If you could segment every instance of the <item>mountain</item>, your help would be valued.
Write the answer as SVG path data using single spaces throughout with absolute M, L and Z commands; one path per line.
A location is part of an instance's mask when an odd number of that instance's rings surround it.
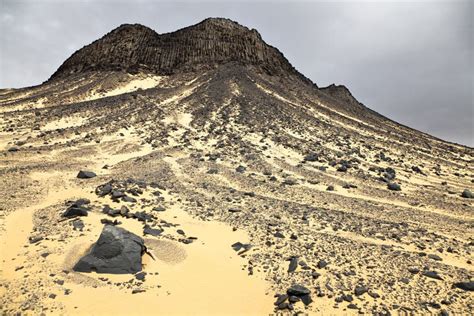
M 473 149 L 444 141 L 392 121 L 359 102 L 345 85 L 318 86 L 296 70 L 279 50 L 265 43 L 260 34 L 228 19 L 211 18 L 172 33 L 159 34 L 146 26 L 125 24 L 72 54 L 44 84 L 29 88 L 0 90 L 0 188 L 4 195 L 1 211 L 0 303 L 8 315 L 21 311 L 34 314 L 45 312 L 69 314 L 153 313 L 172 314 L 268 314 L 277 311 L 317 314 L 468 313 L 472 310 L 473 258 Z M 144 269 L 135 275 L 100 274 L 101 271 L 136 271 Z M 124 247 L 135 247 L 132 267 L 125 267 L 129 253 Z M 86 259 L 90 273 L 74 270 Z
M 76 73 L 101 70 L 122 70 L 130 72 L 144 71 L 167 75 L 182 71 L 209 69 L 219 65 L 231 62 L 236 62 L 242 65 L 257 65 L 269 73 L 283 75 L 289 73 L 300 75 L 277 49 L 266 44 L 256 30 L 251 30 L 228 19 L 209 18 L 198 24 L 178 31 L 161 35 L 147 27 L 137 24 L 124 24 L 93 43 L 79 50 L 68 59 L 64 63 L 50 79 L 55 79 Z

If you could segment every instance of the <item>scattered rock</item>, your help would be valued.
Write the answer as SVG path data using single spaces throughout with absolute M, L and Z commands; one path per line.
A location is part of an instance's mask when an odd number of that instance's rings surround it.
M 73 221 L 72 222 L 73 228 L 74 230 L 83 231 L 84 226 L 84 222 L 82 220 L 78 219 L 77 219 Z
M 96 175 L 95 173 L 91 171 L 86 171 L 82 170 L 77 174 L 77 178 L 82 179 L 88 179 L 96 177 Z
M 354 294 L 357 296 L 360 296 L 368 292 L 368 289 L 364 286 L 356 286 L 354 290 Z
M 435 271 L 431 271 L 427 270 L 429 271 L 425 271 L 421 274 L 424 276 L 435 279 L 439 280 L 443 280 L 441 276 L 439 276 L 439 274 Z
M 474 291 L 474 281 L 469 281 L 465 282 L 460 282 L 454 283 L 454 287 L 461 289 L 465 291 Z
M 391 182 L 387 184 L 387 188 L 390 190 L 395 191 L 401 191 L 401 187 L 400 185 L 396 183 Z
M 73 205 L 66 209 L 66 210 L 62 215 L 63 217 L 70 218 L 80 216 L 88 216 L 88 212 L 89 210 L 87 208 L 80 206 Z
M 462 192 L 461 196 L 464 198 L 470 198 L 468 199 L 474 198 L 474 195 L 470 190 L 466 189 Z
M 163 232 L 163 230 L 161 229 L 152 228 L 148 225 L 145 225 L 143 231 L 144 235 L 148 235 L 157 236 L 161 235 Z
M 295 271 L 298 265 L 298 257 L 292 257 L 290 260 L 288 271 L 290 273 Z
M 292 295 L 300 297 L 306 295 L 310 294 L 311 292 L 309 289 L 299 284 L 294 284 L 287 290 L 287 294 L 291 296 Z

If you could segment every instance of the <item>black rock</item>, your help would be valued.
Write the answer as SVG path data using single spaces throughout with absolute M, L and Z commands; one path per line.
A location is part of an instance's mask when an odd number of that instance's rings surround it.
M 461 289 L 465 291 L 474 291 L 474 281 L 470 281 L 466 282 L 460 282 L 454 283 L 454 287 Z
M 408 270 L 410 273 L 415 274 L 419 273 L 420 271 L 418 268 L 414 267 L 409 267 Z
M 368 289 L 366 287 L 362 286 L 356 286 L 354 290 L 354 294 L 357 296 L 360 296 L 366 293 L 367 291 L 368 293 Z
M 318 161 L 318 155 L 314 153 L 311 153 L 309 154 L 304 157 L 304 161 L 309 161 L 311 162 Z
M 241 165 L 239 165 L 235 170 L 237 171 L 235 172 L 244 173 L 246 171 L 246 167 L 245 167 Z
M 96 188 L 96 193 L 97 195 L 102 197 L 107 195 L 111 193 L 113 188 L 111 184 L 110 183 L 106 183 L 106 184 L 100 186 Z
M 136 294 L 145 292 L 147 290 L 143 289 L 133 289 L 132 292 L 132 294 Z
M 401 187 L 400 185 L 396 183 L 391 182 L 387 184 L 387 188 L 390 190 L 395 191 L 401 191 Z
M 439 256 L 435 254 L 428 254 L 428 258 L 429 258 L 436 261 L 442 261 L 442 258 Z
M 73 226 L 73 229 L 76 230 L 82 231 L 84 227 L 84 222 L 82 220 L 78 219 L 77 219 L 72 222 Z
M 113 190 L 112 193 L 112 198 L 114 199 L 118 199 L 123 197 L 126 196 L 124 192 L 117 190 Z
M 337 167 L 337 171 L 340 172 L 346 172 L 348 168 L 347 167 L 346 165 L 341 165 L 338 169 Z
M 214 168 L 212 168 L 208 170 L 207 173 L 210 174 L 217 174 L 218 173 L 218 169 Z
M 240 251 L 241 249 L 248 250 L 252 247 L 251 246 L 250 244 L 244 244 L 240 242 L 237 242 L 231 245 L 231 247 L 232 247 L 234 251 Z
M 311 296 L 309 295 L 311 294 L 307 294 L 300 297 L 301 301 L 305 304 L 303 305 L 307 305 L 311 304 L 312 300 Z
M 141 211 L 143 212 L 136 212 L 133 214 L 133 218 L 135 218 L 139 221 L 146 222 L 146 221 L 150 221 L 152 220 L 152 216 L 151 215 L 146 213 L 147 212 Z
M 83 257 L 79 261 L 74 267 L 74 271 L 83 272 L 88 272 L 95 271 L 98 273 L 108 273 L 117 274 L 136 273 L 142 270 L 142 255 L 145 250 L 144 242 L 142 238 L 122 228 L 110 225 L 105 225 L 98 240 L 91 249 L 90 253 Z
M 333 185 L 329 185 L 326 189 L 328 191 L 334 191 L 335 189 Z
M 436 271 L 425 271 L 421 274 L 424 276 L 435 279 L 439 280 L 443 280 Z
M 461 196 L 464 198 L 474 198 L 474 195 L 470 190 L 466 189 L 462 192 Z
M 348 294 L 344 294 L 342 297 L 343 300 L 347 302 L 352 302 L 354 300 L 353 296 Z
M 122 199 L 122 201 L 131 203 L 135 203 L 138 201 L 134 198 L 129 196 L 123 196 Z
M 274 235 L 274 237 L 281 238 L 285 238 L 285 236 L 280 232 L 275 232 Z
M 40 241 L 44 239 L 43 237 L 39 236 L 32 236 L 30 237 L 29 238 L 29 242 L 32 244 L 38 243 Z
M 420 174 L 424 175 L 423 171 L 417 166 L 412 166 L 411 170 L 412 168 L 412 172 L 413 171 Z
M 319 260 L 318 264 L 317 262 L 317 267 L 320 269 L 322 269 L 328 265 L 328 263 L 324 260 Z
M 290 306 L 288 302 L 284 302 L 278 305 L 278 309 L 281 310 L 289 309 L 289 305 Z
M 158 212 L 162 212 L 166 211 L 166 208 L 165 208 L 161 206 L 157 207 L 155 207 L 151 210 Z
M 292 257 L 290 260 L 289 269 L 288 267 L 288 272 L 290 273 L 295 271 L 298 265 L 298 258 L 296 257 Z
M 284 302 L 288 299 L 288 295 L 286 294 L 277 294 L 276 297 L 277 295 L 277 299 L 274 304 L 274 305 L 278 306 Z
M 88 216 L 88 209 L 84 207 L 80 206 L 78 207 L 73 205 L 73 206 L 70 207 L 66 209 L 66 210 L 62 215 L 63 217 L 72 218 L 70 217 L 83 216 Z
M 88 199 L 83 198 L 79 199 L 74 202 L 73 202 L 71 206 L 76 206 L 78 207 L 90 204 L 90 200 Z
M 291 185 L 289 186 L 295 185 L 297 184 L 297 180 L 292 178 L 289 178 L 285 179 L 282 183 L 285 185 Z
M 140 281 L 144 281 L 145 279 L 145 277 L 147 273 L 143 271 L 141 272 L 140 272 L 136 274 L 135 273 L 135 278 Z
M 291 296 L 292 295 L 300 297 L 306 295 L 310 294 L 311 292 L 309 289 L 303 286 L 298 284 L 294 284 L 287 290 L 287 294 Z
M 152 228 L 148 225 L 145 225 L 143 231 L 144 235 L 148 235 L 157 236 L 161 235 L 163 232 L 163 230 L 161 229 L 156 229 Z
M 89 179 L 97 176 L 96 175 L 94 172 L 90 171 L 85 171 L 81 170 L 81 172 L 80 170 L 77 176 L 77 178 L 82 179 Z
M 19 148 L 14 146 L 15 147 L 10 147 L 8 150 L 8 152 L 16 152 L 20 149 Z
M 110 225 L 119 225 L 122 223 L 116 219 L 114 221 L 107 219 L 102 219 L 99 221 L 103 224 Z

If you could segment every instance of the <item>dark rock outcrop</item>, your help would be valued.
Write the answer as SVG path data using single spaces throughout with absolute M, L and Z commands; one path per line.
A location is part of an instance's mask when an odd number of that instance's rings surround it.
M 170 33 L 160 34 L 149 28 L 138 24 L 123 24 L 98 40 L 77 51 L 60 66 L 50 79 L 61 78 L 72 74 L 90 71 L 100 71 L 104 70 L 136 72 L 145 71 L 161 74 L 169 74 L 184 71 L 203 69 L 209 69 L 217 65 L 232 62 L 241 64 L 258 66 L 268 73 L 282 75 L 289 73 L 296 75 L 310 84 L 310 80 L 297 72 L 279 50 L 265 43 L 258 32 L 254 29 L 250 29 L 228 19 L 220 18 L 209 18 L 197 24 Z
M 144 242 L 142 238 L 122 228 L 110 225 L 105 225 L 99 238 L 92 248 L 89 254 L 80 259 L 73 269 L 79 272 L 88 272 L 95 271 L 98 273 L 108 273 L 119 274 L 136 273 L 142 270 L 142 255 L 145 250 Z

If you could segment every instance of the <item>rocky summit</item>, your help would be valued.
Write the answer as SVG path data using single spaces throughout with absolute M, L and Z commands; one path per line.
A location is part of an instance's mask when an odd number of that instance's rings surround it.
M 3 198 L 0 207 L 0 305 L 4 314 L 230 314 L 255 315 L 308 313 L 317 315 L 468 314 L 473 310 L 474 185 L 473 148 L 444 141 L 384 117 L 358 101 L 347 87 L 335 84 L 321 88 L 295 69 L 279 50 L 267 44 L 258 32 L 227 19 L 211 18 L 172 33 L 161 34 L 139 24 L 124 24 L 73 54 L 40 86 L 0 90 L 0 188 Z

